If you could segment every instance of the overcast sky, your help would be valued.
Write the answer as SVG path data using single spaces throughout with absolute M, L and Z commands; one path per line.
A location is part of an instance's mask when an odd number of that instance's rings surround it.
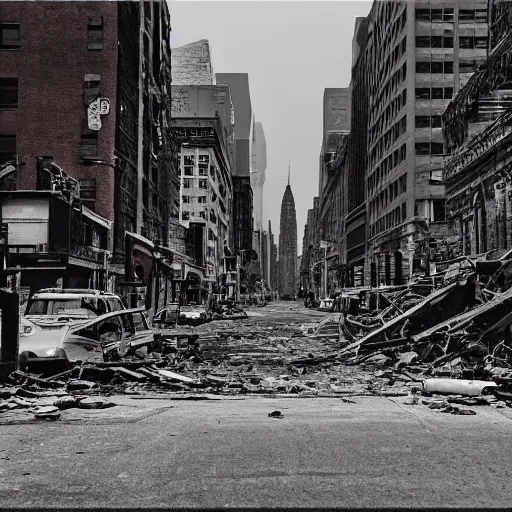
M 171 13 L 171 47 L 177 47 L 202 39 L 209 39 L 214 73 L 248 73 L 252 107 L 257 120 L 263 124 L 267 146 L 267 167 L 264 191 L 264 223 L 271 219 L 273 231 L 278 239 L 281 202 L 287 182 L 288 162 L 291 161 L 291 184 L 297 210 L 298 254 L 302 253 L 302 239 L 309 209 L 318 190 L 319 156 L 322 139 L 322 101 L 324 88 L 348 86 L 350 79 L 352 38 L 356 17 L 368 15 L 372 2 L 360 1 L 223 1 L 209 0 L 199 1 L 171 0 L 169 4 Z

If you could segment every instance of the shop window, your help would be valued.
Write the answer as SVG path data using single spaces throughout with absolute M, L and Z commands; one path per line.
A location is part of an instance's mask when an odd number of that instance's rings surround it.
M 96 17 L 88 19 L 88 50 L 103 50 L 103 17 Z
M 20 25 L 15 23 L 0 23 L 0 50 L 14 50 L 20 48 Z
M 6 77 L 0 77 L 0 110 L 16 110 L 18 107 L 18 78 Z

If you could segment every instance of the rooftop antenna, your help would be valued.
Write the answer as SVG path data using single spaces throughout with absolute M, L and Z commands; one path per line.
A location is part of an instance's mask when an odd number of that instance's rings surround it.
M 290 166 L 290 162 L 289 162 L 288 177 L 288 187 L 290 184 L 290 172 L 291 174 Z

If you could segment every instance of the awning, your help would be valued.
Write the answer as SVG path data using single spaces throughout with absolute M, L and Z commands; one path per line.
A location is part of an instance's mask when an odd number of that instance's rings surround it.
M 82 208 L 82 214 L 98 224 L 102 225 L 104 227 L 110 230 L 112 225 L 112 222 L 105 219 L 86 207 L 84 205 Z

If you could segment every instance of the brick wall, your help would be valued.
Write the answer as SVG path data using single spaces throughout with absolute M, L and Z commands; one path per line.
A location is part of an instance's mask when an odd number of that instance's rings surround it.
M 36 157 L 48 155 L 71 176 L 77 179 L 97 179 L 96 212 L 112 221 L 114 214 L 113 196 L 114 192 L 114 173 L 112 167 L 102 165 L 83 166 L 78 162 L 82 123 L 85 117 L 84 92 L 84 74 L 97 74 L 101 76 L 101 95 L 110 99 L 110 113 L 102 118 L 102 127 L 98 135 L 98 159 L 111 163 L 115 138 L 117 67 L 117 2 L 71 1 L 19 2 L 0 2 L 0 22 L 20 23 L 20 50 L 0 50 L 0 76 L 19 78 L 19 107 L 17 111 L 0 112 L 0 135 L 17 135 L 17 151 L 20 163 L 18 175 L 18 189 L 36 189 Z M 88 50 L 88 18 L 103 17 L 104 41 L 103 50 Z

